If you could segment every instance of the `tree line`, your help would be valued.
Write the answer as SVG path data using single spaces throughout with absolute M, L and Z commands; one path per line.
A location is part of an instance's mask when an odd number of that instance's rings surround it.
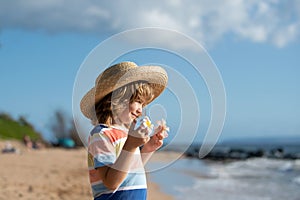
M 74 143 L 74 147 L 83 146 L 83 144 L 80 139 L 77 133 L 76 129 L 75 124 L 72 118 L 65 111 L 58 109 L 54 111 L 54 114 L 50 118 L 48 126 L 50 131 L 53 135 L 56 141 L 45 141 L 41 133 L 37 131 L 33 125 L 27 120 L 25 116 L 21 116 L 17 119 L 14 119 L 9 113 L 0 112 L 0 139 L 14 139 L 21 140 L 25 135 L 30 136 L 30 138 L 35 140 L 40 138 L 43 142 L 53 146 L 62 146 L 59 141 L 63 141 L 67 139 L 72 141 Z

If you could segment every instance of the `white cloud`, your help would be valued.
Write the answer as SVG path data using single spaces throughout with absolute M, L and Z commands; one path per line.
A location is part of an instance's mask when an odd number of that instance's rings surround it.
M 129 29 L 144 27 L 161 27 L 175 30 L 184 33 L 209 46 L 213 45 L 223 38 L 226 34 L 230 34 L 240 39 L 248 40 L 259 43 L 269 43 L 279 47 L 283 47 L 295 41 L 299 38 L 300 26 L 300 4 L 298 0 L 281 1 L 277 0 L 268 0 L 264 1 L 256 0 L 232 0 L 228 1 L 220 0 L 192 0 L 182 1 L 178 0 L 174 1 L 160 0 L 143 2 L 135 0 L 102 1 L 82 0 L 78 1 L 66 0 L 46 0 L 42 1 L 30 0 L 24 1 L 20 0 L 0 1 L 0 30 L 8 28 L 21 28 L 29 30 L 39 29 L 48 32 L 58 32 L 72 31 L 96 34 L 103 32 L 115 33 Z
M 283 47 L 287 44 L 297 39 L 297 37 L 299 34 L 299 23 L 295 24 L 292 24 L 285 27 L 280 30 L 274 35 L 273 42 L 279 47 Z

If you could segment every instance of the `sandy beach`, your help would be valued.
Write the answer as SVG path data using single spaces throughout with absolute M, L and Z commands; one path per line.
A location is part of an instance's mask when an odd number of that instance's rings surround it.
M 82 148 L 73 150 L 69 150 L 60 148 L 47 148 L 36 150 L 28 150 L 20 143 L 12 140 L 11 143 L 18 151 L 17 153 L 10 153 L 0 154 L 0 186 L 1 190 L 0 195 L 0 200 L 12 199 L 37 200 L 41 199 L 58 200 L 80 200 L 85 199 L 89 200 L 93 199 L 92 196 L 89 184 L 86 157 L 86 149 Z M 160 189 L 159 185 L 151 181 L 151 177 L 148 177 L 148 200 L 164 199 L 169 200 L 173 199 L 170 195 L 164 194 Z M 155 155 L 155 159 L 165 159 L 165 153 L 159 152 Z M 6 141 L 0 141 L 0 148 L 3 149 Z

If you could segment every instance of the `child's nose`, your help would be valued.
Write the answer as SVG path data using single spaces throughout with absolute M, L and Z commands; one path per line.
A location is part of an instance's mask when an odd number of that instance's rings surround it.
M 137 113 L 140 114 L 142 113 L 142 107 L 138 107 L 137 109 Z

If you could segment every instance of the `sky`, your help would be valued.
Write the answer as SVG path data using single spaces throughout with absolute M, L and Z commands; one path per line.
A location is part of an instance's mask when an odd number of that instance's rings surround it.
M 48 139 L 51 134 L 49 128 L 55 110 L 64 110 L 71 118 L 73 113 L 74 87 L 84 63 L 99 46 L 117 34 L 137 28 L 153 27 L 168 31 L 175 31 L 178 35 L 186 35 L 204 48 L 206 57 L 211 59 L 211 65 L 217 69 L 223 83 L 226 94 L 226 115 L 223 128 L 220 134 L 220 139 L 263 137 L 289 137 L 300 136 L 300 78 L 300 42 L 300 4 L 298 0 L 281 1 L 277 0 L 253 1 L 240 0 L 224 1 L 220 0 L 182 1 L 151 1 L 147 2 L 135 1 L 102 1 L 82 0 L 78 1 L 64 0 L 25 1 L 14 0 L 10 1 L 0 1 L 0 111 L 8 113 L 15 117 L 24 116 Z M 168 52 L 145 49 L 118 56 L 113 62 L 132 59 L 138 63 L 162 63 L 171 72 L 173 68 L 187 80 L 190 87 L 195 90 L 201 115 L 196 139 L 202 140 L 208 128 L 212 109 L 210 94 L 202 77 L 194 77 L 188 62 L 181 57 Z M 127 38 L 126 45 L 148 41 L 156 46 L 162 45 L 167 49 L 176 49 L 190 57 L 192 49 L 186 43 L 164 34 L 158 35 L 145 34 Z M 163 115 L 167 117 L 172 130 L 176 130 L 183 119 L 177 116 L 182 114 L 176 102 L 185 101 L 168 90 L 153 109 L 163 110 Z M 94 72 L 93 76 L 87 77 L 87 83 L 92 84 L 98 72 Z M 99 56 L 100 61 L 110 54 Z M 184 134 L 177 139 L 184 142 Z M 172 83 L 171 89 L 175 90 L 176 83 Z M 196 112 L 192 119 L 199 117 Z M 198 111 L 191 109 L 190 113 Z

